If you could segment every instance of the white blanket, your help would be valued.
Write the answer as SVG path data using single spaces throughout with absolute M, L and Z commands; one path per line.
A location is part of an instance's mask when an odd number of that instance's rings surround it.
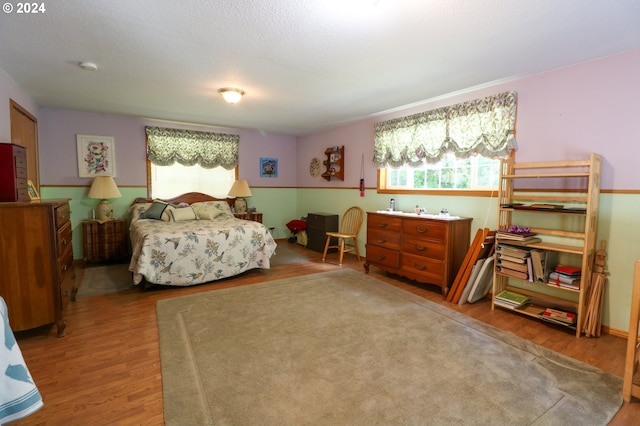
M 7 306 L 4 299 L 0 296 L 0 317 L 2 321 L 0 325 L 0 425 L 29 415 L 43 406 L 42 398 L 28 370 L 9 323 Z

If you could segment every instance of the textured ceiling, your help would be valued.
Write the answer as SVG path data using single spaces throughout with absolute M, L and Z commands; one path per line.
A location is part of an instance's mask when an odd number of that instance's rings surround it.
M 541 72 L 625 51 L 640 48 L 640 1 L 634 0 L 246 0 L 67 0 L 42 2 L 47 10 L 39 14 L 1 13 L 0 18 L 0 67 L 41 106 L 121 114 L 297 135 L 302 135 L 479 85 Z M 227 105 L 216 92 L 227 85 L 245 89 L 245 98 L 237 105 Z M 100 69 L 95 72 L 84 71 L 77 66 L 80 61 L 94 61 Z

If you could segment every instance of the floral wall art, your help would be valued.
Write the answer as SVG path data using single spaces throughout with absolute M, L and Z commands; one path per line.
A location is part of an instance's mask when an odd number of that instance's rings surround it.
M 99 176 L 111 176 L 115 177 L 115 155 L 114 138 L 105 136 L 83 135 L 77 134 L 77 141 L 78 162 L 79 172 L 79 177 L 88 178 Z

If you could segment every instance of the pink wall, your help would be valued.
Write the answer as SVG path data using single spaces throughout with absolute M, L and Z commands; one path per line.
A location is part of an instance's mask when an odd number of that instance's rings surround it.
M 635 161 L 640 155 L 640 132 L 638 128 L 640 121 L 640 49 L 630 52 L 486 87 L 440 99 L 300 138 L 298 144 L 298 185 L 304 187 L 357 187 L 359 179 L 361 154 L 365 152 L 365 179 L 367 187 L 376 187 L 377 172 L 371 161 L 373 154 L 373 123 L 510 90 L 518 93 L 517 132 L 518 149 L 516 158 L 518 162 L 583 159 L 591 152 L 603 154 L 602 189 L 640 189 L 640 178 Z M 307 169 L 312 158 L 320 157 L 326 146 L 345 145 L 346 178 L 344 182 L 327 182 L 319 177 L 311 177 Z
M 117 185 L 142 186 L 146 185 L 145 126 L 149 125 L 236 134 L 240 134 L 239 169 L 239 178 L 247 179 L 251 187 L 271 186 L 296 187 L 296 140 L 293 136 L 268 134 L 255 131 L 180 124 L 141 118 L 107 114 L 101 114 L 62 109 L 42 108 L 39 122 L 40 148 L 40 168 L 42 184 L 47 186 L 66 185 L 88 185 L 87 179 L 78 178 L 76 134 L 88 134 L 114 137 L 115 142 Z M 259 157 L 278 158 L 279 168 L 277 178 L 260 178 L 259 173 Z

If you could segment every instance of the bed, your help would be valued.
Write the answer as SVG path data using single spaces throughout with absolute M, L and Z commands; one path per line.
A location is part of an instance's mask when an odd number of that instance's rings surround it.
M 275 252 L 276 244 L 268 229 L 261 223 L 236 218 L 231 211 L 232 199 L 220 199 L 201 193 L 191 192 L 166 200 L 137 198 L 130 206 L 131 223 L 129 228 L 132 247 L 132 254 L 129 269 L 133 274 L 133 282 L 137 285 L 154 284 L 172 286 L 191 286 L 234 276 L 249 270 L 259 268 L 270 269 L 270 258 Z

